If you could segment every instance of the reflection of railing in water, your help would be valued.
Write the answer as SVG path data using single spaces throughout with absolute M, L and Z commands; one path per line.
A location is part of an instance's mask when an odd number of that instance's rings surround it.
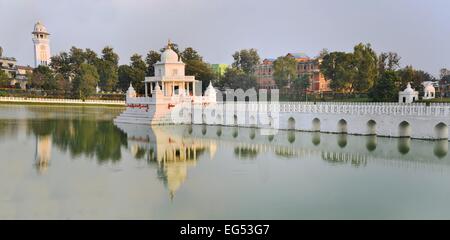
M 238 146 L 239 147 L 235 147 L 234 150 L 235 155 L 240 159 L 252 159 L 256 158 L 259 152 L 258 150 L 254 148 L 250 148 Z
M 264 136 L 260 135 L 253 136 L 252 128 L 242 128 L 218 126 L 216 127 L 201 128 L 202 134 L 198 135 L 198 128 L 194 131 L 191 126 L 189 133 L 186 137 L 205 139 L 212 141 L 220 141 L 220 145 L 226 142 L 233 147 L 256 149 L 258 153 L 270 151 L 279 156 L 290 158 L 298 157 L 307 153 L 321 154 L 323 152 L 335 152 L 341 154 L 354 154 L 346 157 L 354 158 L 354 164 L 361 166 L 366 166 L 369 159 L 381 159 L 385 158 L 389 161 L 402 161 L 406 164 L 413 162 L 427 162 L 423 164 L 444 165 L 450 165 L 450 161 L 438 161 L 447 156 L 448 148 L 448 142 L 444 140 L 436 141 L 431 145 L 432 142 L 425 142 L 429 148 L 425 147 L 423 151 L 419 150 L 419 156 L 416 148 L 414 152 L 411 151 L 412 147 L 423 147 L 419 140 L 414 140 L 408 138 L 381 138 L 374 135 L 361 137 L 344 134 L 327 134 L 315 132 L 311 133 L 305 133 L 290 131 L 281 131 L 282 134 Z M 310 149 L 300 148 L 305 145 L 304 136 L 309 136 L 311 145 Z M 357 153 L 349 153 L 352 149 L 354 143 L 358 143 Z M 330 142 L 333 138 L 338 148 L 333 147 L 329 150 Z M 354 142 L 354 138 L 358 138 L 365 141 L 364 145 L 359 141 Z M 426 157 L 428 148 L 430 154 L 435 157 Z M 363 156 L 366 163 L 360 162 Z M 407 157 L 414 153 L 414 158 Z M 220 132 L 220 136 L 215 135 L 216 132 Z M 301 145 L 295 142 L 301 140 Z M 204 134 L 205 130 L 211 134 Z M 397 143 L 393 147 L 392 143 Z M 326 150 L 323 146 L 327 145 Z M 388 144 L 386 147 L 382 144 Z M 415 141 L 413 146 L 410 145 Z M 397 151 L 393 152 L 394 148 Z
M 352 154 L 340 152 L 321 152 L 321 155 L 322 159 L 328 162 L 335 164 L 346 164 L 350 163 L 352 166 L 359 167 L 363 167 L 367 166 L 367 164 L 368 156 L 359 154 Z

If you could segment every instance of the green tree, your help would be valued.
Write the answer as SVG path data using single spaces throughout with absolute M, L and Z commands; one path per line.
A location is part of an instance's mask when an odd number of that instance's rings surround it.
M 182 53 L 181 51 L 181 56 L 182 61 L 192 61 L 194 60 L 199 61 L 203 61 L 202 55 L 201 57 L 198 52 L 191 47 L 187 47 Z
M 54 81 L 56 86 L 56 90 L 61 93 L 63 94 L 67 94 L 70 93 L 71 87 L 70 81 L 63 76 L 62 74 L 56 73 L 54 76 Z
M 401 89 L 405 88 L 408 83 L 412 83 L 414 80 L 415 69 L 411 66 L 407 66 L 404 68 L 399 70 L 398 73 L 400 78 L 399 79 L 396 85 L 399 89 Z
M 355 77 L 352 86 L 356 91 L 361 92 L 365 92 L 369 90 L 373 85 L 375 81 L 378 76 L 378 59 L 376 54 L 372 48 L 370 44 L 365 44 L 360 43 L 354 47 L 353 57 Z
M 372 88 L 369 92 L 369 97 L 370 97 L 372 101 L 382 102 L 386 102 L 395 101 L 398 95 L 399 88 L 396 85 L 400 80 L 397 72 L 396 72 L 392 70 L 385 70 L 380 76 L 378 80 L 377 80 Z
M 190 47 L 181 52 L 181 57 L 186 66 L 185 70 L 185 74 L 189 76 L 195 76 L 196 79 L 202 81 L 202 90 L 205 90 L 209 84 L 209 82 L 213 80 L 214 74 L 212 70 L 208 64 L 204 62 L 202 57 L 197 51 Z
M 131 81 L 132 83 L 132 75 L 133 69 L 128 65 L 120 65 L 118 71 L 118 77 L 119 79 L 118 86 L 121 90 L 125 92 L 128 88 Z
M 56 55 L 51 58 L 51 61 L 50 66 L 55 72 L 63 75 L 65 79 L 69 79 L 73 76 L 72 75 L 71 56 L 66 52 L 62 52 L 62 53 Z
M 380 54 L 378 58 L 379 70 L 379 74 L 381 74 L 386 70 L 397 70 L 400 66 L 400 57 L 397 53 L 393 52 L 384 53 L 384 52 Z
M 198 60 L 190 60 L 186 61 L 186 67 L 185 71 L 186 75 L 191 76 L 195 76 L 196 79 L 202 81 L 202 91 L 206 90 L 210 82 L 214 80 L 214 74 L 212 70 L 208 64 L 202 61 Z
M 102 58 L 105 62 L 106 61 L 110 62 L 117 66 L 119 62 L 119 57 L 117 53 L 115 53 L 113 48 L 108 46 L 104 48 L 103 47 L 102 54 Z
M 52 90 L 56 89 L 56 83 L 55 83 L 52 70 L 49 67 L 41 65 L 34 69 L 33 72 L 31 79 L 31 85 L 32 87 L 37 89 Z
M 310 83 L 310 79 L 311 75 L 309 74 L 303 74 L 293 80 L 291 87 L 291 99 L 296 101 L 301 100 L 302 96 L 306 96 L 307 92 L 308 87 L 309 89 Z
M 109 47 L 105 47 L 102 51 L 102 58 L 98 60 L 98 62 L 96 65 L 100 79 L 99 85 L 102 90 L 109 92 L 115 89 L 117 85 L 118 81 L 118 62 L 119 58 L 117 54 L 113 50 L 113 48 Z
M 219 88 L 241 89 L 245 90 L 249 89 L 257 87 L 256 86 L 256 80 L 255 76 L 247 74 L 240 69 L 234 68 L 230 68 L 228 69 L 227 69 L 223 76 L 217 84 Z
M 145 61 L 143 60 L 141 55 L 137 54 L 133 54 L 130 59 L 131 63 L 130 63 L 132 68 L 140 70 L 145 72 L 147 67 Z
M 273 69 L 274 69 L 273 77 L 279 89 L 289 88 L 291 85 L 293 80 L 297 78 L 297 63 L 295 59 L 287 56 L 283 56 L 277 58 L 274 63 Z
M 73 93 L 81 99 L 85 99 L 95 93 L 97 84 L 98 84 L 99 80 L 99 76 L 95 67 L 95 66 L 87 64 L 88 63 L 81 63 L 79 71 L 79 75 L 77 75 L 73 81 Z
M 241 69 L 244 73 L 249 74 L 253 74 L 257 65 L 260 63 L 260 58 L 257 52 L 257 50 L 252 48 L 253 49 L 245 49 L 238 51 L 237 51 L 232 55 L 234 60 L 235 61 L 231 64 L 234 68 Z
M 88 49 L 85 50 L 84 55 L 84 62 L 86 62 L 88 64 L 96 66 L 98 64 L 99 60 L 97 53 L 96 53 L 92 50 L 88 48 Z
M 341 52 L 332 52 L 325 55 L 320 66 L 320 70 L 326 79 L 331 81 L 330 84 L 330 88 L 337 92 L 353 92 L 353 84 L 355 76 L 354 66 L 353 59 L 353 54 L 349 53 Z
M 146 64 L 142 58 L 142 56 L 138 54 L 131 55 L 130 62 L 131 71 L 129 77 L 130 78 L 133 85 L 137 92 L 142 94 L 144 91 L 144 85 L 143 81 L 145 80 L 145 76 L 147 68 Z
M 155 72 L 154 65 L 155 64 L 161 60 L 161 54 L 155 51 L 152 50 L 148 52 L 146 59 L 147 68 L 146 75 L 149 76 L 155 76 Z
M 81 69 L 81 64 L 85 63 L 86 61 L 86 55 L 83 49 L 72 47 L 69 52 L 71 69 L 73 74 L 78 74 Z

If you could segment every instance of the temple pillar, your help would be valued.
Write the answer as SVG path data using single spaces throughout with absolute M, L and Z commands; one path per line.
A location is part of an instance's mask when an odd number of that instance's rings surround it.
M 145 97 L 148 97 L 148 93 L 147 82 L 144 82 L 145 92 Z

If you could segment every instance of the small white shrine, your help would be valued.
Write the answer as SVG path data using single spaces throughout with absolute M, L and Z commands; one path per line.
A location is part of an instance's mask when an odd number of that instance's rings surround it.
M 402 91 L 399 92 L 399 103 L 411 103 L 418 100 L 419 98 L 419 93 L 412 88 L 411 87 L 410 83 L 408 83 L 406 89 Z
M 423 82 L 422 84 L 424 87 L 424 94 L 423 99 L 434 99 L 435 97 L 435 87 L 433 86 L 433 82 L 429 81 L 425 81 L 427 82 Z

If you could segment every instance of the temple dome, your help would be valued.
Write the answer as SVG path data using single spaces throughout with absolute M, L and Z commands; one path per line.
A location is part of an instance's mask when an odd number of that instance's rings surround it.
M 414 94 L 415 92 L 415 90 L 411 88 L 411 87 L 410 83 L 408 83 L 406 88 L 403 92 L 403 93 L 408 94 Z
M 161 55 L 161 62 L 164 63 L 175 63 L 179 62 L 179 58 L 177 53 L 170 48 L 166 48 L 166 49 Z
M 44 33 L 48 34 L 48 32 L 45 26 L 39 21 L 35 24 L 34 29 L 34 33 Z

